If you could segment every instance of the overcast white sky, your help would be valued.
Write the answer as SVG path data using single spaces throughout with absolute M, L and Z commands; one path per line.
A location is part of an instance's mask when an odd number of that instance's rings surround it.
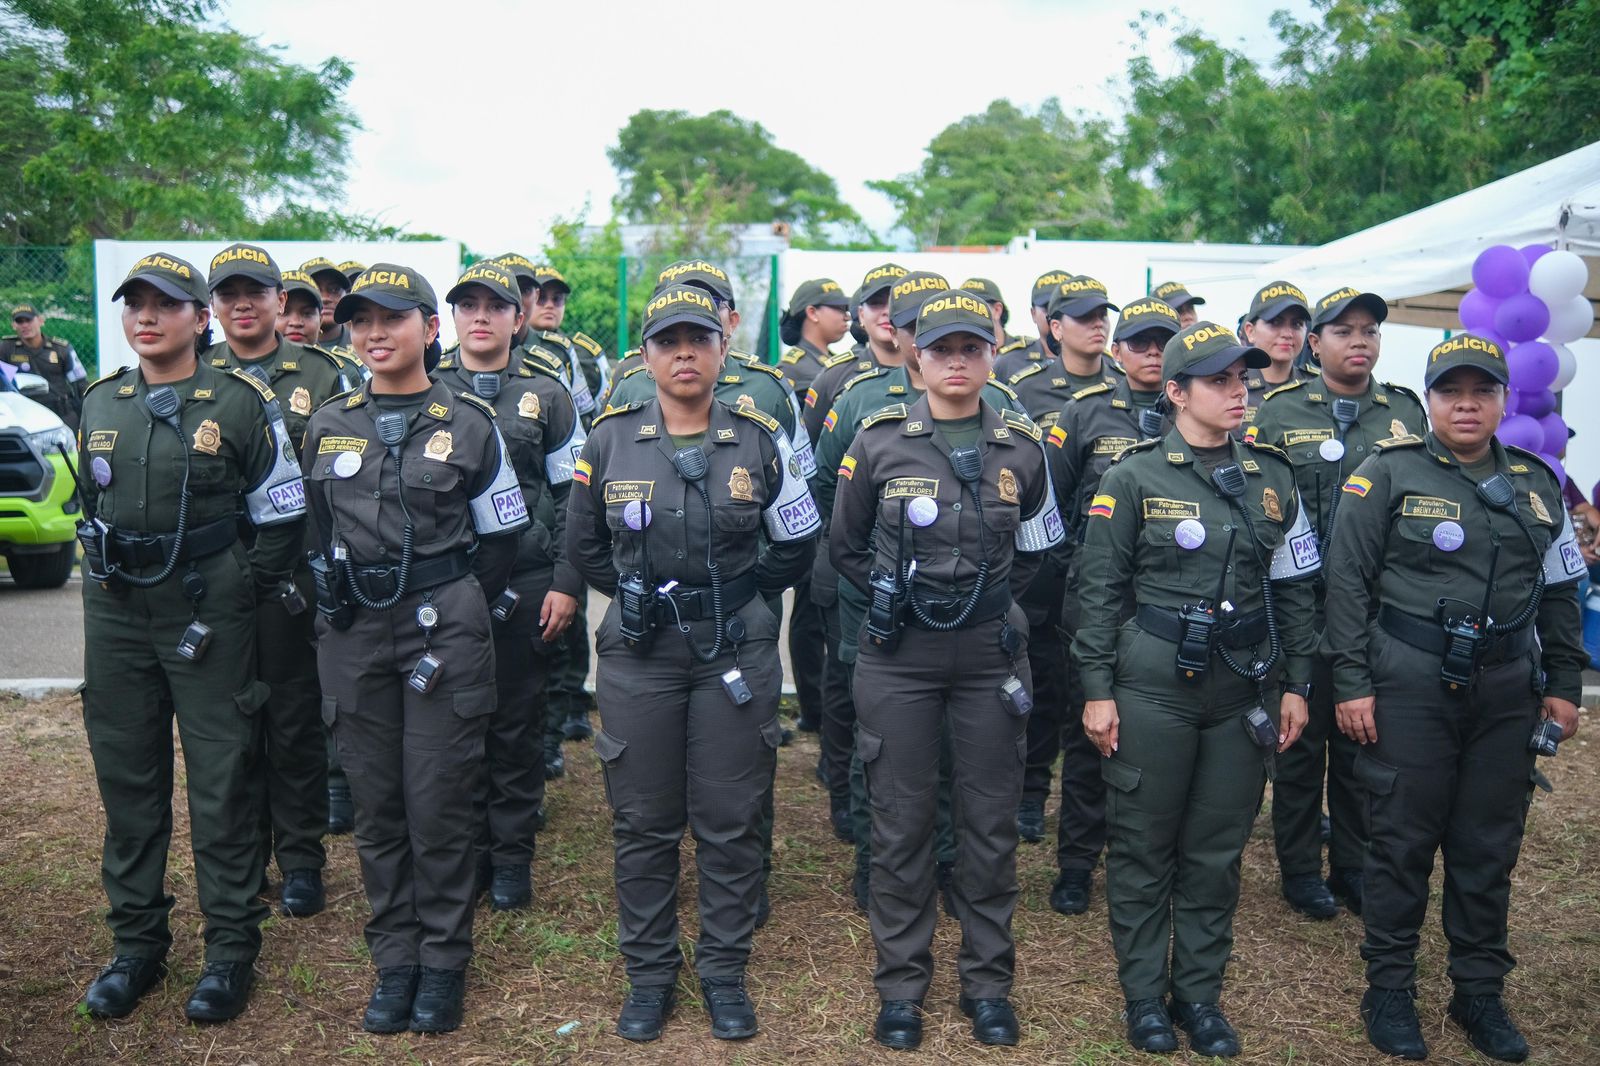
M 777 141 L 835 178 L 845 197 L 880 234 L 893 222 L 892 206 L 864 182 L 912 170 L 939 129 L 1002 96 L 1029 107 L 1053 95 L 1088 116 L 1118 114 L 1127 57 L 1144 41 L 1166 67 L 1175 65 L 1166 46 L 1174 32 L 1139 18 L 1137 6 L 1079 0 L 1012 0 L 824 3 L 709 0 L 683 4 L 613 0 L 533 3 L 495 0 L 447 5 L 401 0 L 276 0 L 267 4 L 228 4 L 225 20 L 309 67 L 336 53 L 356 70 L 347 99 L 364 127 L 352 143 L 346 208 L 411 228 L 457 238 L 483 253 L 539 250 L 552 218 L 592 205 L 591 221 L 606 218 L 617 181 L 604 153 L 631 114 L 645 107 L 702 113 L 724 107 L 767 126 Z M 1310 0 L 1265 3 L 1195 0 L 1182 13 L 1211 36 L 1265 61 L 1277 51 L 1267 18 L 1276 7 L 1310 13 Z

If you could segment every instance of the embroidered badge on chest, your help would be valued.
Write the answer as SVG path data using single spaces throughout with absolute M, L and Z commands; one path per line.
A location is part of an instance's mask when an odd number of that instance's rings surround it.
M 1008 468 L 1001 468 L 998 478 L 998 494 L 1000 499 L 1005 502 L 1015 504 L 1020 502 L 1020 498 L 1017 481 L 1013 471 Z
M 541 404 L 539 396 L 531 391 L 523 394 L 518 403 L 518 413 L 521 417 L 531 419 L 539 419 L 541 411 Z
M 447 461 L 453 450 L 453 437 L 450 432 L 441 429 L 436 431 L 429 439 L 425 446 L 424 454 L 427 458 L 439 461 Z
M 1263 512 L 1270 521 L 1281 522 L 1283 518 L 1283 513 L 1278 495 L 1275 490 L 1269 487 L 1264 489 L 1261 504 Z
M 740 466 L 735 466 L 732 471 L 728 483 L 728 487 L 731 499 L 744 502 L 753 502 L 753 485 L 751 475 L 747 468 Z
M 221 443 L 221 433 L 218 423 L 210 419 L 202 420 L 193 437 L 193 446 L 195 451 L 214 456 L 218 454 Z

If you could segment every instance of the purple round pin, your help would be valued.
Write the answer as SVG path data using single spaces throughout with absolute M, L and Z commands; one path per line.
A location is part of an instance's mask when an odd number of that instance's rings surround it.
M 1174 533 L 1175 538 L 1179 545 L 1187 550 L 1195 550 L 1202 546 L 1206 539 L 1206 530 L 1200 522 L 1194 519 L 1185 519 L 1176 526 Z
M 1453 552 L 1461 547 L 1465 539 L 1463 527 L 1455 521 L 1447 520 L 1439 523 L 1435 526 L 1432 535 L 1433 542 L 1438 549 L 1447 552 Z
M 930 497 L 920 496 L 910 501 L 907 511 L 908 518 L 915 527 L 924 528 L 932 524 L 937 517 L 938 507 L 936 501 Z
M 112 480 L 112 471 L 108 461 L 104 457 L 97 456 L 92 459 L 91 466 L 92 477 L 97 485 L 103 488 L 109 486 Z
M 625 504 L 623 514 L 626 525 L 632 530 L 639 531 L 651 523 L 652 517 L 649 505 L 638 500 L 632 500 Z

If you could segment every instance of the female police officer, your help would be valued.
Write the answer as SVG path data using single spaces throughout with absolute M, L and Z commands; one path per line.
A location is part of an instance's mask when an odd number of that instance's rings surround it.
M 489 890 L 492 909 L 509 911 L 532 902 L 531 870 L 545 789 L 542 749 L 551 647 L 573 620 L 582 579 L 565 563 L 563 525 L 573 468 L 585 437 L 569 390 L 558 380 L 511 360 L 512 337 L 524 318 L 515 275 L 493 260 L 472 265 L 445 296 L 452 307 L 460 348 L 441 357 L 433 376 L 455 392 L 469 392 L 492 405 L 533 521 L 523 533 L 509 587 L 493 606 L 498 703 L 488 729 L 485 773 L 479 784 L 479 881 Z M 542 510 L 552 516 L 551 526 L 538 518 Z
M 1360 1006 L 1370 1042 L 1383 1052 L 1419 1060 L 1427 1054 L 1414 1005 L 1415 958 L 1436 851 L 1444 854 L 1443 927 L 1450 944 L 1448 972 L 1456 991 L 1447 1008 L 1481 1053 L 1510 1062 L 1525 1059 L 1529 1047 L 1500 1002 L 1504 978 L 1515 963 L 1506 946 L 1510 873 L 1518 858 L 1536 753 L 1554 754 L 1557 741 L 1575 733 L 1583 665 L 1576 582 L 1585 571 L 1555 475 L 1530 453 L 1503 446 L 1492 438 L 1504 414 L 1507 366 L 1497 343 L 1464 333 L 1433 348 L 1424 375 L 1431 433 L 1382 441 L 1343 486 L 1328 570 L 1325 649 L 1331 660 L 1338 727 L 1360 745 L 1354 774 L 1367 793 L 1371 837 L 1364 865 L 1367 989 Z
M 974 1019 L 974 1035 L 985 1044 L 1016 1044 L 1019 1024 L 1008 1000 L 1015 960 L 1010 924 L 1017 893 L 1015 816 L 1026 748 L 1029 674 L 1024 646 L 1027 622 L 1013 600 L 1037 570 L 1041 552 L 1061 541 L 1062 528 L 1036 427 L 1020 413 L 996 410 L 980 398 L 995 357 L 992 313 L 983 297 L 952 289 L 930 295 L 917 312 L 914 351 L 927 393 L 912 404 L 895 404 L 866 419 L 841 464 L 830 539 L 832 559 L 841 577 L 871 596 L 854 682 L 860 756 L 867 774 L 873 827 L 869 914 L 878 956 L 875 980 L 882 1002 L 875 1029 L 876 1040 L 892 1048 L 916 1048 L 922 1036 L 921 1005 L 932 977 L 931 941 L 935 922 L 933 837 L 942 734 L 951 733 L 959 832 L 954 878 L 956 909 L 963 931 L 960 1009 Z
M 1131 447 L 1105 474 L 1088 510 L 1085 541 L 1079 550 L 1080 618 L 1072 649 L 1085 694 L 1084 729 L 1105 758 L 1101 767 L 1107 787 L 1107 901 L 1131 1044 L 1144 1051 L 1174 1051 L 1173 1015 L 1188 1032 L 1196 1054 L 1237 1055 L 1238 1038 L 1218 1006 L 1239 887 L 1239 861 L 1262 794 L 1264 765 L 1296 739 L 1304 724 L 1312 647 L 1311 582 L 1303 579 L 1319 567 L 1316 536 L 1299 507 L 1292 470 L 1282 452 L 1229 439 L 1246 412 L 1248 368 L 1265 366 L 1267 356 L 1216 324 L 1200 321 L 1169 340 L 1163 354 L 1164 399 L 1175 411 L 1172 431 Z M 1261 687 L 1281 665 L 1284 689 L 1277 724 L 1263 712 Z
M 596 420 L 574 475 L 567 530 L 569 558 L 590 584 L 613 599 L 597 633 L 597 699 L 603 727 L 594 739 L 613 812 L 619 941 L 632 985 L 618 1020 L 618 1034 L 637 1042 L 658 1038 L 671 1005 L 682 956 L 677 940 L 678 847 L 686 822 L 697 840 L 701 929 L 695 960 L 716 1038 L 744 1038 L 757 1032 L 756 1017 L 742 986 L 762 880 L 761 805 L 782 735 L 777 713 L 781 668 L 776 646 L 779 623 L 763 599 L 780 593 L 807 572 L 820 521 L 793 454 L 770 417 L 743 404 L 730 408 L 712 398 L 723 354 L 721 323 L 711 297 L 700 288 L 673 284 L 646 304 L 642 333 L 644 358 L 656 383 L 656 398 L 608 410 Z
M 485 732 L 497 703 L 489 604 L 504 588 L 528 517 L 520 488 L 489 405 L 427 378 L 422 359 L 438 333 L 435 292 L 414 268 L 378 263 L 359 276 L 336 310 L 338 323 L 349 323 L 355 350 L 372 372 L 372 380 L 316 410 L 308 428 L 302 457 L 322 561 L 312 564 L 318 583 L 318 658 L 323 690 L 323 717 L 331 726 L 354 799 L 356 841 L 371 912 L 365 934 L 379 978 L 362 1023 L 370 1032 L 447 1031 L 460 1025 L 466 963 L 470 958 L 475 873 L 473 791 L 483 764 Z
M 206 278 L 190 263 L 159 252 L 141 259 L 118 288 L 124 332 L 139 364 L 101 378 L 86 394 L 81 425 L 80 487 L 84 503 L 85 724 L 106 815 L 102 876 L 109 900 L 115 956 L 85 995 L 84 1006 L 95 1017 L 121 1017 L 164 975 L 172 897 L 163 892 L 171 826 L 172 720 L 175 715 L 185 755 L 196 881 L 205 919 L 206 965 L 185 1011 L 190 1020 L 215 1022 L 233 1018 L 245 1008 L 266 907 L 254 897 L 262 876 L 252 753 L 267 688 L 256 675 L 256 603 L 282 588 L 302 544 L 304 501 L 299 469 L 271 391 L 254 379 L 196 358 L 210 344 Z M 239 541 L 237 513 L 257 531 L 248 554 Z

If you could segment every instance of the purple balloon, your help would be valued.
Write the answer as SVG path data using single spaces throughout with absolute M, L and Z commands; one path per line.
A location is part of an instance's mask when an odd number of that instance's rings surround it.
M 1465 330 L 1477 333 L 1493 329 L 1495 312 L 1501 302 L 1497 299 L 1489 296 L 1480 289 L 1473 288 L 1462 297 L 1459 308 L 1459 318 Z
M 1524 414 L 1517 414 L 1504 418 L 1495 434 L 1503 444 L 1536 451 L 1543 446 L 1544 435 L 1540 423 L 1535 419 Z
M 1552 250 L 1549 246 L 1541 244 L 1530 244 L 1518 249 L 1530 267 L 1541 257 Z
M 1567 478 L 1563 464 L 1555 456 L 1545 452 L 1541 452 L 1539 457 L 1556 475 L 1559 485 L 1564 488 Z
M 1538 420 L 1544 435 L 1543 445 L 1536 450 L 1546 454 L 1555 455 L 1565 451 L 1568 440 L 1567 427 L 1560 414 L 1553 412 Z
M 1471 272 L 1474 284 L 1488 296 L 1496 298 L 1506 298 L 1527 291 L 1529 264 L 1520 251 L 1509 245 L 1496 245 L 1485 249 L 1475 260 Z
M 1550 317 L 1549 311 L 1543 301 L 1529 293 L 1522 293 L 1505 298 L 1494 311 L 1494 330 L 1512 343 L 1530 341 L 1540 336 L 1549 325 Z
M 1518 415 L 1529 417 L 1536 420 L 1542 418 L 1554 410 L 1556 405 L 1556 398 L 1554 393 L 1548 389 L 1536 391 L 1526 391 L 1519 393 L 1518 408 Z
M 1559 359 L 1551 345 L 1537 341 L 1530 341 L 1514 347 L 1506 356 L 1512 387 L 1520 391 L 1537 392 L 1548 388 L 1553 384 L 1560 369 Z
M 1506 395 L 1505 416 L 1508 417 L 1520 413 L 1520 393 L 1514 388 L 1508 386 Z

